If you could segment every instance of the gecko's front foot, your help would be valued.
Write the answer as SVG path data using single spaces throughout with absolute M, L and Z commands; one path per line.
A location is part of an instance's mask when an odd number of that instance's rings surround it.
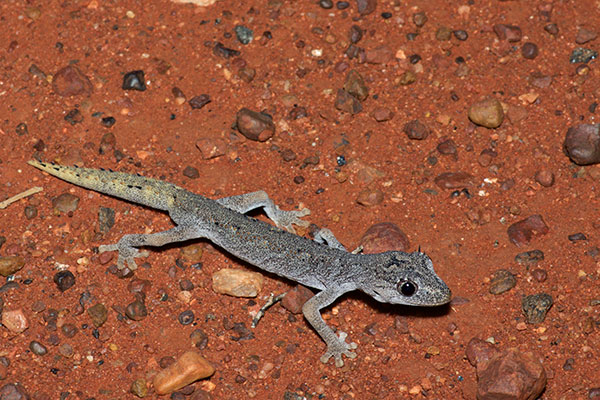
M 311 224 L 309 222 L 299 218 L 306 216 L 310 214 L 310 210 L 306 208 L 299 210 L 286 211 L 282 210 L 277 206 L 275 206 L 273 212 L 272 210 L 273 215 L 269 217 L 275 222 L 278 227 L 286 230 L 292 233 L 296 233 L 293 225 L 297 225 L 303 227 L 307 227 Z
M 149 255 L 148 251 L 141 251 L 127 243 L 127 234 L 119 242 L 115 244 L 107 245 L 102 245 L 98 247 L 99 252 L 101 253 L 109 251 L 118 251 L 117 267 L 120 270 L 124 269 L 126 264 L 128 265 L 129 269 L 133 271 L 137 269 L 137 265 L 134 258 L 145 257 Z
M 320 361 L 325 364 L 333 355 L 336 367 L 341 367 L 345 364 L 341 356 L 344 355 L 352 359 L 357 357 L 356 352 L 350 351 L 357 348 L 357 344 L 353 342 L 347 344 L 345 340 L 347 336 L 346 332 L 339 331 L 339 338 L 334 342 L 329 344 L 326 352 L 321 356 Z

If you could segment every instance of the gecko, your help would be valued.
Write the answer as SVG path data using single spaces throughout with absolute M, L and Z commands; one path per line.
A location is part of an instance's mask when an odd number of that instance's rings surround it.
M 380 302 L 416 306 L 437 306 L 449 303 L 452 291 L 435 272 L 431 258 L 421 251 L 413 252 L 390 251 L 376 254 L 349 253 L 328 228 L 320 228 L 311 239 L 295 234 L 294 225 L 306 227 L 310 224 L 301 218 L 311 213 L 308 209 L 285 211 L 280 209 L 264 190 L 214 200 L 191 192 L 174 184 L 138 175 L 108 170 L 66 166 L 31 159 L 30 165 L 72 184 L 168 213 L 175 226 L 167 231 L 148 234 L 126 234 L 117 243 L 99 246 L 99 252 L 118 251 L 117 265 L 120 270 L 127 266 L 132 270 L 137 269 L 136 258 L 149 256 L 139 247 L 158 247 L 171 243 L 201 238 L 207 239 L 231 254 L 259 268 L 319 291 L 302 306 L 303 315 L 327 345 L 327 350 L 319 359 L 326 364 L 332 356 L 337 367 L 344 366 L 343 356 L 355 358 L 356 343 L 346 341 L 347 333 L 340 331 L 336 334 L 322 318 L 321 311 L 345 293 L 360 290 Z M 275 225 L 250 217 L 245 213 L 260 208 Z

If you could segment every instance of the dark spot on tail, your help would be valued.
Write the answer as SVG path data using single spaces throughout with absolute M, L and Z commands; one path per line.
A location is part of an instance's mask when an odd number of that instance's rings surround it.
M 127 185 L 127 187 L 131 189 L 135 188 L 139 190 L 142 190 L 143 189 L 142 186 L 134 185 Z

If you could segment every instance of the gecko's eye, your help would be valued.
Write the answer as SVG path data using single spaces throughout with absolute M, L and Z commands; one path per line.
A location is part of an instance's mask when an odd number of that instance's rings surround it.
M 405 296 L 408 297 L 412 296 L 417 290 L 417 285 L 411 281 L 409 280 L 401 280 L 397 285 L 397 287 L 400 293 Z

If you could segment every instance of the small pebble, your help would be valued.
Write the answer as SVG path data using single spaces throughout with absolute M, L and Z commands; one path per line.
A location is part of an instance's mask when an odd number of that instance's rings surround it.
M 588 240 L 586 235 L 582 233 L 576 233 L 568 236 L 568 240 L 572 242 L 584 241 Z
M 550 34 L 554 36 L 555 36 L 558 34 L 559 30 L 557 24 L 553 23 L 549 23 L 544 26 L 544 30 Z
M 77 109 L 72 109 L 65 115 L 64 120 L 68 122 L 72 125 L 75 125 L 80 123 L 83 122 L 84 118 L 80 111 Z
M 567 132 L 563 146 L 564 153 L 577 165 L 587 165 L 600 163 L 600 124 L 581 124 L 569 128 Z
M 418 120 L 412 120 L 404 125 L 403 132 L 407 135 L 409 139 L 414 140 L 422 140 L 427 138 L 431 132 L 429 128 L 424 124 Z
M 263 275 L 259 273 L 237 269 L 222 269 L 212 275 L 212 283 L 213 289 L 216 293 L 225 294 L 236 297 L 256 297 L 262 288 L 264 281 Z
M 446 172 L 441 174 L 434 178 L 434 181 L 437 186 L 443 189 L 460 189 L 473 186 L 474 182 L 473 183 L 474 177 L 466 172 L 459 171 L 457 172 Z
M 357 9 L 360 15 L 362 16 L 370 14 L 375 11 L 377 4 L 377 0 L 356 0 L 357 5 Z
M 37 341 L 31 341 L 29 345 L 29 348 L 35 355 L 42 356 L 48 353 L 47 349 L 44 345 Z
M 555 177 L 552 171 L 544 169 L 543 170 L 537 171 L 534 178 L 541 186 L 546 187 L 551 187 L 554 183 Z
M 468 33 L 464 30 L 455 30 L 452 32 L 456 38 L 457 39 L 461 41 L 464 41 L 468 39 Z
M 142 320 L 147 317 L 148 313 L 146 306 L 142 300 L 137 299 L 126 306 L 125 315 L 130 319 L 134 321 L 138 321 Z
M 109 208 L 105 207 L 100 207 L 98 211 L 98 228 L 100 232 L 104 234 L 109 232 L 112 227 L 114 226 L 115 222 L 115 213 L 114 209 Z
M 358 204 L 368 207 L 375 206 L 379 204 L 383 201 L 384 197 L 383 192 L 378 189 L 370 189 L 368 188 L 361 191 L 358 196 L 356 200 Z
M 225 140 L 220 138 L 204 137 L 206 138 L 199 138 L 196 142 L 196 146 L 201 153 L 201 157 L 205 160 L 216 158 L 225 155 L 227 150 L 227 144 Z
M 356 25 L 352 25 L 349 32 L 349 39 L 351 43 L 355 44 L 359 42 L 362 39 L 363 35 L 363 31 L 360 27 Z
M 153 382 L 155 391 L 160 395 L 167 394 L 182 388 L 200 379 L 206 378 L 212 375 L 216 371 L 197 351 L 188 351 L 178 358 L 176 362 L 161 371 L 154 377 Z
M 598 35 L 597 34 L 596 32 L 585 28 L 579 28 L 579 29 L 576 36 L 575 42 L 580 45 L 596 39 Z
M 145 398 L 148 394 L 148 386 L 146 381 L 144 378 L 140 378 L 138 379 L 137 379 L 133 382 L 132 383 L 130 387 L 130 392 L 136 396 L 140 398 Z
M 346 77 L 343 89 L 349 94 L 353 96 L 360 101 L 364 101 L 368 97 L 369 91 L 362 76 L 355 70 L 350 70 Z
M 222 42 L 216 42 L 213 48 L 213 54 L 214 54 L 223 58 L 228 59 L 232 57 L 236 57 L 242 54 L 238 51 L 230 48 L 225 47 Z
M 504 112 L 501 104 L 495 97 L 489 97 L 476 102 L 471 105 L 468 112 L 468 116 L 471 121 L 477 125 L 483 126 L 487 128 L 497 128 L 502 124 L 504 117 Z
M 22 256 L 6 256 L 4 257 L 0 256 L 0 273 L 3 277 L 7 277 L 15 273 L 23 268 L 25 261 Z
M 72 338 L 77 334 L 78 330 L 78 329 L 74 324 L 70 323 L 66 323 L 60 327 L 61 330 L 64 336 L 68 338 Z
M 401 251 L 406 252 L 410 247 L 410 243 L 408 238 L 404 232 L 395 224 L 390 222 L 383 222 L 375 224 L 368 228 L 361 238 L 359 242 L 363 249 L 363 254 L 371 254 L 382 253 L 388 251 Z
M 97 328 L 101 327 L 105 323 L 107 319 L 108 311 L 105 305 L 101 303 L 98 303 L 93 306 L 87 309 L 87 312 L 92 321 L 93 325 Z
M 530 265 L 536 265 L 540 261 L 544 260 L 544 253 L 540 250 L 533 250 L 520 253 L 515 256 L 515 261 L 520 264 L 529 266 Z
M 529 295 L 523 298 L 522 303 L 522 310 L 529 324 L 538 324 L 544 321 L 547 313 L 554 303 L 551 295 L 544 293 L 539 293 L 541 294 Z
M 335 103 L 335 108 L 341 111 L 354 115 L 360 113 L 363 109 L 361 104 L 359 100 L 355 97 L 351 95 L 343 89 L 338 89 L 336 98 Z
M 545 269 L 537 268 L 531 271 L 531 273 L 532 277 L 538 282 L 543 282 L 547 280 L 547 272 Z
M 68 271 L 69 270 L 65 270 L 59 272 L 55 274 L 53 279 L 55 284 L 56 284 L 59 291 L 63 292 L 67 290 L 72 287 L 75 283 L 75 277 L 72 272 Z
M 414 14 L 413 13 L 412 19 L 414 24 L 419 28 L 424 26 L 428 19 L 428 18 L 424 12 L 418 12 Z
M 195 318 L 194 313 L 190 310 L 186 310 L 179 314 L 178 319 L 179 323 L 184 326 L 193 323 Z
M 63 97 L 66 97 L 82 95 L 90 95 L 93 89 L 93 85 L 89 79 L 80 69 L 73 65 L 69 65 L 57 71 L 52 80 L 52 85 L 54 92 Z
M 186 166 L 183 171 L 182 174 L 186 177 L 192 179 L 196 179 L 200 177 L 200 175 L 198 169 L 194 167 L 190 166 Z
M 190 337 L 192 344 L 196 347 L 201 350 L 205 348 L 206 348 L 208 341 L 208 336 L 203 330 L 199 329 L 195 329 L 190 335 Z
M 517 246 L 527 245 L 535 236 L 539 236 L 547 234 L 549 230 L 548 226 L 545 223 L 541 215 L 536 214 L 510 225 L 507 231 L 510 241 Z
M 524 43 L 521 49 L 521 53 L 523 58 L 528 59 L 535 59 L 539 53 L 539 50 L 537 45 L 533 43 L 529 42 L 525 42 L 527 43 Z
M 239 42 L 245 45 L 249 44 L 253 39 L 253 31 L 250 29 L 242 25 L 237 25 L 234 29 L 237 38 Z
M 301 314 L 303 304 L 315 295 L 309 288 L 299 284 L 293 288 L 286 293 L 281 302 L 281 306 L 293 314 Z
M 29 328 L 28 321 L 21 308 L 13 310 L 3 310 L 1 317 L 1 321 L 3 326 L 13 333 L 19 334 Z
M 137 70 L 126 73 L 123 78 L 122 89 L 127 90 L 145 91 L 146 89 L 144 71 L 140 70 Z
M 193 110 L 202 108 L 211 102 L 210 96 L 207 94 L 200 94 L 202 95 L 195 96 L 190 99 L 188 103 Z
M 383 122 L 388 121 L 392 119 L 394 115 L 394 113 L 387 108 L 385 107 L 376 107 L 371 114 L 376 121 L 379 122 Z
M 522 36 L 522 32 L 520 27 L 513 25 L 498 24 L 494 25 L 493 29 L 496 34 L 500 40 L 505 40 L 509 42 L 517 42 L 521 40 Z
M 26 219 L 30 220 L 34 218 L 38 215 L 38 212 L 37 207 L 30 205 L 29 205 L 25 207 L 24 212 Z
M 69 193 L 64 193 L 52 199 L 53 208 L 63 213 L 67 213 L 76 211 L 80 199 L 76 196 Z
M 435 34 L 435 36 L 436 40 L 441 41 L 447 41 L 451 39 L 452 34 L 452 30 L 447 27 L 443 26 L 438 28 Z
M 333 1 L 331 0 L 319 0 L 319 4 L 321 8 L 325 9 L 329 9 L 333 8 Z
M 592 60 L 597 59 L 598 55 L 597 51 L 591 49 L 585 48 L 577 48 L 572 51 L 569 61 L 572 63 L 587 63 Z
M 447 139 L 439 143 L 436 148 L 439 153 L 443 155 L 448 155 L 453 156 L 456 160 L 457 156 L 457 147 L 455 142 L 451 139 Z
M 340 10 L 344 10 L 346 9 L 350 6 L 349 2 L 345 1 L 338 1 L 336 4 L 336 8 Z
M 275 125 L 273 122 L 271 117 L 265 114 L 253 111 L 246 108 L 241 108 L 236 115 L 236 124 L 238 131 L 250 140 L 263 142 L 272 137 L 275 132 Z
M 497 270 L 493 275 L 490 284 L 489 292 L 494 295 L 498 295 L 508 291 L 516 286 L 517 281 L 514 274 L 507 270 Z

